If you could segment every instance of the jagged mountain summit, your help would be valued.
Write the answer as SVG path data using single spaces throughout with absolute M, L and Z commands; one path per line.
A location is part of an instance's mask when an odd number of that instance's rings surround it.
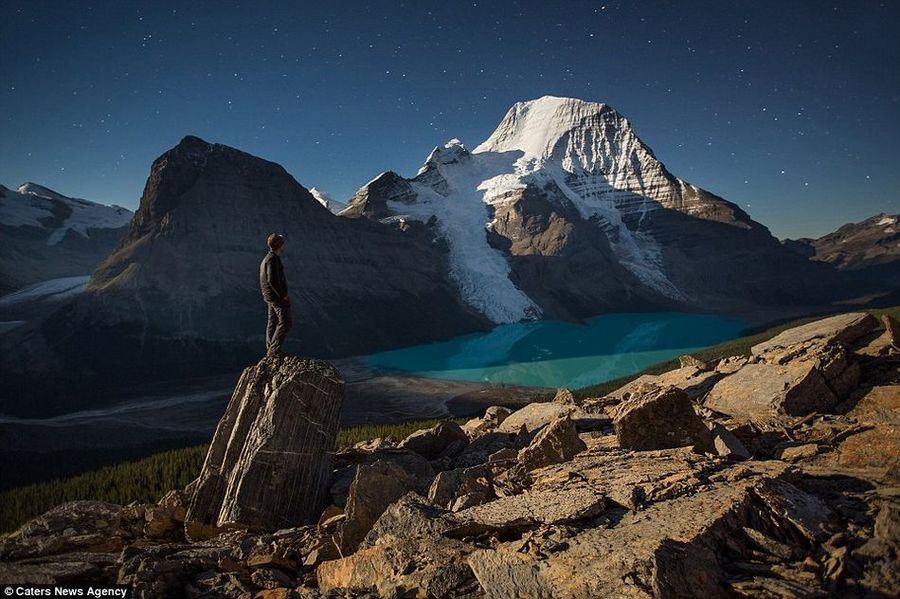
M 315 187 L 309 189 L 310 194 L 325 207 L 334 214 L 341 212 L 346 206 L 346 204 L 334 200 L 330 194 Z
M 457 138 L 433 150 L 414 178 L 407 180 L 392 172 L 383 173 L 358 190 L 340 215 L 388 220 L 397 218 L 433 222 L 450 248 L 451 272 L 467 302 L 495 322 L 513 322 L 529 316 L 586 316 L 613 307 L 644 304 L 732 309 L 739 305 L 800 300 L 805 286 L 826 275 L 784 249 L 770 233 L 734 204 L 672 175 L 635 133 L 627 119 L 608 105 L 575 99 L 549 96 L 513 105 L 491 136 L 470 152 Z
M 113 248 L 134 214 L 121 206 L 109 206 L 78 198 L 71 198 L 40 185 L 31 182 L 20 185 L 15 191 L 0 185 L 0 295 L 53 278 L 88 275 Z

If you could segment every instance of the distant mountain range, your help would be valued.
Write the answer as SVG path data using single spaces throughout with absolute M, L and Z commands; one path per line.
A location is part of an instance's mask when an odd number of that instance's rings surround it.
M 794 251 L 809 259 L 830 264 L 839 270 L 849 272 L 871 281 L 900 287 L 900 215 L 891 215 L 882 213 L 857 223 L 846 224 L 834 232 L 816 239 L 803 238 L 795 240 L 786 240 L 785 245 Z
M 677 310 L 737 313 L 790 306 L 823 306 L 876 287 L 798 249 L 807 242 L 781 243 L 735 204 L 673 176 L 636 135 L 627 119 L 607 105 L 551 96 L 514 105 L 488 139 L 470 151 L 457 139 L 435 148 L 413 179 L 385 171 L 363 186 L 344 207 L 316 189 L 307 190 L 278 164 L 190 136 L 154 161 L 137 212 L 89 203 L 94 219 L 74 218 L 79 202 L 45 190 L 41 196 L 1 189 L 0 229 L 20 254 L 66 243 L 107 240 L 77 268 L 37 266 L 57 259 L 46 252 L 24 268 L 12 258 L 0 264 L 10 289 L 30 283 L 23 271 L 47 279 L 94 271 L 85 291 L 50 314 L 0 334 L 0 412 L 23 412 L 35 407 L 29 398 L 53 396 L 54 390 L 65 389 L 64 399 L 74 397 L 74 389 L 141 379 L 200 375 L 244 365 L 263 351 L 264 308 L 258 287 L 257 270 L 269 231 L 281 232 L 288 240 L 284 260 L 296 321 L 287 350 L 318 356 L 350 355 L 438 339 L 530 318 L 578 319 L 610 311 Z M 46 206 L 46 216 L 27 217 L 32 205 Z
M 68 197 L 35 183 L 24 183 L 15 192 L 0 184 L 0 296 L 29 285 L 56 278 L 89 274 L 112 250 L 125 231 L 133 215 L 132 211 L 119 206 L 107 206 L 81 199 Z

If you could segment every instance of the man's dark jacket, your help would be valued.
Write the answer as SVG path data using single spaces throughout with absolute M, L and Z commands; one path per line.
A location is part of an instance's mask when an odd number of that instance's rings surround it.
M 263 259 L 260 265 L 260 285 L 264 301 L 280 304 L 284 303 L 288 295 L 288 291 L 287 284 L 282 264 L 280 257 L 270 250 Z

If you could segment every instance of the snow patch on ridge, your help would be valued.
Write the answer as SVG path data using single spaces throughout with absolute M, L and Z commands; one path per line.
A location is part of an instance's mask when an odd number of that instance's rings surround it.
M 463 299 L 495 323 L 517 322 L 541 313 L 539 307 L 509 279 L 510 267 L 504 254 L 488 244 L 485 228 L 488 220 L 487 197 L 496 191 L 490 184 L 500 168 L 508 168 L 507 161 L 491 156 L 477 161 L 457 160 L 463 155 L 469 156 L 457 141 L 432 152 L 429 159 L 437 170 L 436 175 L 446 182 L 446 194 L 439 193 L 433 186 L 415 180 L 410 183 L 417 196 L 417 201 L 412 203 L 388 202 L 388 207 L 396 213 L 401 213 L 417 220 L 428 221 L 432 216 L 436 217 L 438 229 L 446 240 L 450 251 L 450 275 L 457 281 Z
M 438 228 L 450 247 L 451 274 L 458 283 L 464 299 L 496 323 L 514 322 L 538 310 L 533 301 L 509 280 L 510 269 L 505 253 L 490 247 L 484 230 L 491 225 L 488 208 L 509 200 L 509 192 L 526 187 L 530 182 L 541 187 L 553 183 L 578 210 L 582 217 L 595 222 L 608 238 L 619 261 L 643 283 L 663 295 L 678 300 L 688 299 L 666 276 L 661 246 L 640 224 L 651 211 L 672 205 L 690 214 L 691 207 L 682 205 L 687 191 L 697 189 L 670 175 L 632 130 L 627 120 L 607 105 L 570 98 L 546 96 L 536 100 L 514 104 L 494 132 L 470 153 L 457 138 L 433 150 L 410 184 L 417 198 L 412 202 L 387 202 L 391 212 L 424 221 L 436 216 Z
M 86 287 L 91 275 L 76 276 L 53 279 L 30 285 L 7 295 L 0 297 L 0 307 L 9 307 L 26 302 L 43 301 L 59 301 L 81 293 Z
M 118 206 L 108 206 L 77 198 L 70 198 L 34 183 L 27 183 L 20 186 L 17 192 L 5 190 L 5 197 L 0 198 L 0 223 L 9 226 L 18 227 L 22 226 L 47 227 L 40 221 L 54 216 L 54 206 L 61 203 L 70 209 L 70 213 L 62 225 L 52 231 L 47 240 L 47 245 L 55 245 L 61 241 L 69 230 L 73 231 L 85 237 L 89 237 L 88 230 L 92 228 L 117 228 L 127 225 L 133 216 L 131 210 Z

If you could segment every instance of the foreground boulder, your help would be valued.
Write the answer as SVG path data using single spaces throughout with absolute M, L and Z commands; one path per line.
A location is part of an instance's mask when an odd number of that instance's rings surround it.
M 338 371 L 328 362 L 286 356 L 264 359 L 254 366 L 245 369 L 215 432 L 199 477 L 195 484 L 185 521 L 186 532 L 192 539 L 212 535 L 221 527 L 282 528 L 316 521 L 326 505 L 344 385 Z
M 838 400 L 819 371 L 811 361 L 793 364 L 781 365 L 760 363 L 747 365 L 717 383 L 708 394 L 704 403 L 705 407 L 720 413 L 735 416 L 747 416 L 760 420 L 780 414 L 803 416 L 812 412 L 829 410 Z
M 562 415 L 548 425 L 539 432 L 528 446 L 520 450 L 517 457 L 521 467 L 528 471 L 548 465 L 571 460 L 575 455 L 586 448 L 585 444 L 579 437 L 572 419 L 567 415 Z
M 620 404 L 613 422 L 620 447 L 635 450 L 649 450 L 691 446 L 700 451 L 713 451 L 713 441 L 709 430 L 697 415 L 687 394 L 677 386 L 661 387 L 653 385 L 648 385 L 635 390 L 628 399 Z
M 876 324 L 875 318 L 868 313 L 848 313 L 822 319 L 786 330 L 768 341 L 762 342 L 752 347 L 751 351 L 754 356 L 764 356 L 768 354 L 779 353 L 794 347 L 811 344 L 815 344 L 823 347 L 834 344 L 850 344 L 872 331 Z
M 454 455 L 463 449 L 469 443 L 469 438 L 459 425 L 451 421 L 443 421 L 429 429 L 425 429 L 414 432 L 401 442 L 399 447 L 413 451 L 428 459 L 435 459 L 442 456 Z
M 345 510 L 346 518 L 340 527 L 335 540 L 342 554 L 346 555 L 354 552 L 377 520 L 388 506 L 415 488 L 415 478 L 396 464 L 389 461 L 380 460 L 372 464 L 358 467 L 356 476 L 350 488 Z

